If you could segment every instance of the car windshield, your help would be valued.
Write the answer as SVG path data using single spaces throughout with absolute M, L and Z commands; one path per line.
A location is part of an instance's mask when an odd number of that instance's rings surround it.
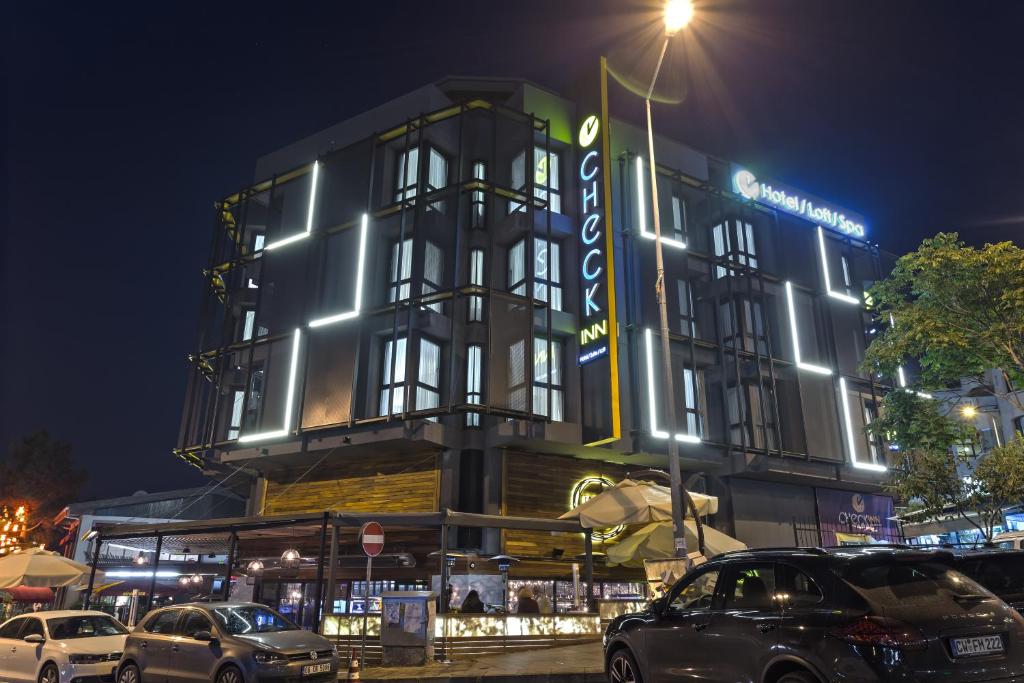
M 232 635 L 245 635 L 293 630 L 299 630 L 296 625 L 283 616 L 268 608 L 256 605 L 240 605 L 241 606 L 215 608 L 211 610 L 215 617 L 219 626 Z
M 113 618 L 104 616 L 91 615 L 47 619 L 47 626 L 51 638 L 55 640 L 108 636 L 127 634 L 128 630 Z
M 1024 555 L 1019 554 L 1005 555 L 994 555 L 968 558 L 959 565 L 960 570 L 1000 597 L 1009 596 L 1018 596 L 1024 593 Z
M 921 561 L 906 561 L 895 558 L 879 558 L 873 561 L 852 563 L 841 570 L 842 578 L 876 604 L 906 606 L 916 603 L 925 603 L 937 600 L 953 600 L 991 597 L 987 591 L 966 576 L 939 562 Z

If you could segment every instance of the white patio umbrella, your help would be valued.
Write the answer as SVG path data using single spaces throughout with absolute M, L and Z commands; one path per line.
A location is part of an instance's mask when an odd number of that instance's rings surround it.
M 87 581 L 91 568 L 87 565 L 76 562 L 56 553 L 35 547 L 11 554 L 0 559 L 0 589 L 18 586 L 43 587 L 58 587 L 69 586 L 81 583 L 83 578 Z M 102 572 L 97 572 L 97 577 L 101 576 Z
M 672 559 L 674 555 L 673 548 L 673 532 L 671 522 L 656 522 L 647 525 L 615 544 L 605 547 L 607 562 L 610 565 L 620 565 L 628 567 L 644 567 L 644 560 Z M 722 553 L 746 549 L 745 544 L 707 525 L 702 525 L 705 545 L 704 556 L 710 558 Z M 688 547 L 697 547 L 697 533 L 695 523 L 691 520 L 684 520 L 684 527 Z
M 668 487 L 637 480 L 625 479 L 611 488 L 606 490 L 561 516 L 560 519 L 578 519 L 584 528 L 605 528 L 623 525 L 668 521 L 672 519 L 671 495 Z M 699 515 L 715 514 L 718 508 L 718 497 L 691 492 L 690 494 Z M 687 508 L 686 515 L 691 515 Z

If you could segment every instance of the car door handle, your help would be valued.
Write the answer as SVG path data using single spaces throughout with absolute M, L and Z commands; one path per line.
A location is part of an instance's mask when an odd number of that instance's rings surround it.
M 175 645 L 172 645 L 171 650 L 172 652 L 176 652 L 179 651 L 179 647 L 176 643 Z
M 694 631 L 701 631 L 707 628 L 709 622 L 699 622 L 691 624 Z
M 149 644 L 145 641 L 141 641 L 139 645 L 140 648 L 146 648 L 148 645 Z
M 770 632 L 776 628 L 776 623 L 762 623 L 758 625 L 758 630 L 763 634 Z

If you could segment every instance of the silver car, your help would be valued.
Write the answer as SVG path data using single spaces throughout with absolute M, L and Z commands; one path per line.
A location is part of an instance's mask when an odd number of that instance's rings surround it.
M 279 613 L 258 603 L 186 603 L 151 612 L 129 635 L 117 669 L 117 683 L 194 683 L 201 681 L 220 683 L 261 683 L 268 681 L 291 679 L 306 682 L 335 681 L 338 673 L 338 658 L 335 646 L 324 637 L 301 629 Z

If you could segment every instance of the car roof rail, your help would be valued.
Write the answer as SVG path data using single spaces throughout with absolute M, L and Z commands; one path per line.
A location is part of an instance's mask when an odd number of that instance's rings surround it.
M 815 554 L 825 555 L 829 554 L 826 549 L 818 546 L 770 546 L 766 547 L 759 547 L 730 551 L 716 555 L 714 559 L 729 556 L 746 553 L 779 552 L 807 552 Z

